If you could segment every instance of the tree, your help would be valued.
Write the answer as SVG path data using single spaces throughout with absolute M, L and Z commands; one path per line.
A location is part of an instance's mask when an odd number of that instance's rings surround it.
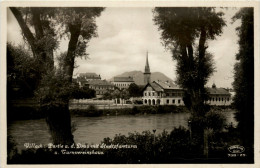
M 157 26 L 158 24 L 158 29 L 161 33 L 161 38 L 166 48 L 171 50 L 173 59 L 177 62 L 177 83 L 186 90 L 185 97 L 186 105 L 190 110 L 192 114 L 192 122 L 203 121 L 203 120 L 208 110 L 204 103 L 207 97 L 207 93 L 205 86 L 210 76 L 214 72 L 214 68 L 211 54 L 206 51 L 207 47 L 207 40 L 211 39 L 212 40 L 222 33 L 222 27 L 226 24 L 222 17 L 223 13 L 215 11 L 215 8 L 210 8 L 206 7 L 200 8 L 184 8 L 180 7 L 172 8 L 164 8 L 158 7 L 153 10 L 154 14 L 154 21 Z M 206 127 L 206 123 L 202 122 L 199 127 L 201 131 Z
M 25 40 L 29 45 L 34 56 L 38 63 L 38 70 L 41 74 L 38 79 L 40 82 L 37 92 L 43 110 L 47 110 L 47 119 L 46 119 L 50 129 L 53 141 L 56 144 L 69 144 L 74 143 L 73 136 L 71 132 L 71 126 L 70 115 L 68 106 L 69 102 L 69 95 L 68 91 L 71 85 L 75 59 L 78 56 L 82 56 L 86 55 L 86 49 L 88 41 L 93 37 L 97 36 L 96 29 L 95 18 L 99 16 L 104 9 L 105 8 L 41 8 L 29 7 L 23 8 L 9 7 L 19 24 Z M 64 37 L 69 39 L 68 50 L 61 57 L 59 65 L 63 65 L 58 70 L 54 68 L 53 51 L 58 48 L 58 37 Z
M 134 83 L 130 84 L 128 88 L 129 96 L 132 97 L 138 97 L 142 96 L 142 91 L 140 87 Z
M 238 128 L 241 133 L 241 137 L 244 144 L 243 145 L 251 149 L 249 150 L 253 151 L 254 137 L 254 16 L 254 12 L 253 8 L 243 8 L 238 12 L 237 12 L 233 18 L 234 22 L 239 19 L 241 20 L 241 26 L 237 27 L 237 31 L 239 38 L 238 45 L 239 43 L 239 51 L 236 56 L 237 62 L 234 67 L 234 79 L 233 86 L 235 91 L 234 102 L 235 108 L 237 109 L 236 118 L 238 122 Z
M 32 57 L 31 53 L 26 50 L 21 46 L 17 46 L 17 47 L 10 43 L 8 43 L 7 46 L 7 83 L 8 99 L 11 99 L 21 97 L 31 97 L 37 85 L 37 78 L 39 75 L 37 71 L 37 67 L 35 63 L 35 59 Z

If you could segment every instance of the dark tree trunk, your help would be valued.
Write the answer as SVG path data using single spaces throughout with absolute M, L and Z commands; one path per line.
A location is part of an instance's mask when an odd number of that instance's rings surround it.
M 46 121 L 49 127 L 49 128 L 53 143 L 56 144 L 70 145 L 74 143 L 73 136 L 71 130 L 71 118 L 68 105 L 66 103 L 66 105 L 55 107 L 53 107 L 47 110 L 46 109 L 47 113 Z
M 35 39 L 32 33 L 29 28 L 26 24 L 24 20 L 23 19 L 21 12 L 15 7 L 10 7 L 10 9 L 18 22 L 19 25 L 22 30 L 22 31 L 28 42 L 31 47 L 32 51 L 34 55 L 35 57 L 36 55 L 35 40 Z
M 70 24 L 69 27 L 70 32 L 71 36 L 68 47 L 68 51 L 65 59 L 64 66 L 65 71 L 67 80 L 70 82 L 72 82 L 73 70 L 74 70 L 75 54 L 76 49 L 81 28 L 81 23 L 77 23 L 79 24 Z

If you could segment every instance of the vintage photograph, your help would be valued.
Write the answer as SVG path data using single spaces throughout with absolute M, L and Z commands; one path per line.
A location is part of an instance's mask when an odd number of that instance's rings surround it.
M 199 6 L 193 7 L 158 6 L 150 7 L 70 6 L 66 7 L 52 6 L 20 6 L 15 5 L 6 7 L 6 31 L 7 35 L 6 48 L 6 142 L 6 165 L 57 164 L 190 164 L 196 163 L 223 164 L 231 163 L 255 164 L 254 122 L 255 118 L 254 107 L 254 7 Z

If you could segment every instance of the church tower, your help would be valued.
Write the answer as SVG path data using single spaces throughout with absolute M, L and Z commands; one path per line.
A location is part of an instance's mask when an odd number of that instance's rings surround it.
M 146 59 L 146 63 L 144 73 L 144 83 L 145 85 L 149 83 L 150 83 L 150 79 L 151 75 L 150 70 L 148 59 L 148 53 L 147 51 Z

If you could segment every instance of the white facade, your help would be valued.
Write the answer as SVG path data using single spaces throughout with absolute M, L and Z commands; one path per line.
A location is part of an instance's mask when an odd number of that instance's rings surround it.
M 122 89 L 126 88 L 127 89 L 130 85 L 131 84 L 135 82 L 116 82 L 114 81 L 111 83 L 120 89 Z
M 178 89 L 168 91 L 167 92 L 166 90 L 167 94 L 162 90 L 161 91 L 159 90 L 156 91 L 155 89 L 150 86 L 147 86 L 143 93 L 143 104 L 146 105 L 170 105 L 183 106 L 184 104 L 182 96 L 183 95 L 179 93 L 183 90 L 176 90 Z
M 210 105 L 223 106 L 227 106 L 231 105 L 232 101 L 230 96 L 228 95 L 210 95 L 210 97 L 208 101 L 205 102 Z

